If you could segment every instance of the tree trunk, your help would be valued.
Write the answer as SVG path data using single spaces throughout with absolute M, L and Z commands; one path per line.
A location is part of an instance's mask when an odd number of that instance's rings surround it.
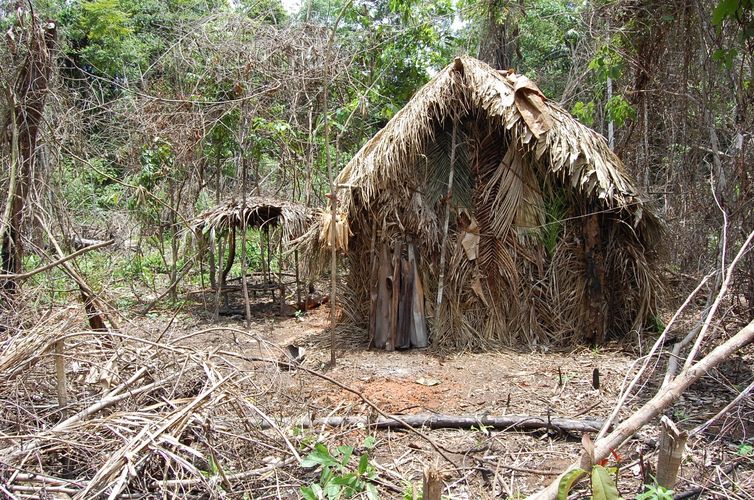
M 514 6 L 512 0 L 489 0 L 486 9 L 486 16 L 482 30 L 482 38 L 478 52 L 478 58 L 496 69 L 502 70 L 514 67 L 514 60 L 518 54 L 517 39 L 519 35 L 519 29 L 511 13 Z
M 28 38 L 28 52 L 20 66 L 14 87 L 7 90 L 9 100 L 7 113 L 4 119 L 4 129 L 6 140 L 11 141 L 11 149 L 17 152 L 15 165 L 11 165 L 11 169 L 16 173 L 9 188 L 8 204 L 2 229 L 0 257 L 3 274 L 17 274 L 21 272 L 23 260 L 23 215 L 36 159 L 37 136 L 43 113 L 48 90 L 48 84 L 52 68 L 52 54 L 56 41 L 56 25 L 49 21 L 42 26 L 33 15 L 29 21 Z M 15 293 L 17 287 L 15 279 L 8 279 L 2 284 L 6 292 Z M 14 44 L 8 43 L 9 47 L 16 48 Z M 19 55 L 14 53 L 14 59 Z

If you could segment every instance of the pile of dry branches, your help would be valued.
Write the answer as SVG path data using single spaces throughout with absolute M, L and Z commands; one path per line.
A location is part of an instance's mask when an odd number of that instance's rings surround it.
M 289 399 L 297 395 L 288 389 L 276 361 L 281 352 L 254 338 L 256 360 L 270 358 L 268 362 L 244 360 L 230 353 L 191 347 L 192 339 L 219 334 L 222 329 L 211 329 L 173 338 L 164 331 L 155 333 L 154 340 L 123 333 L 104 333 L 76 329 L 83 312 L 73 306 L 51 314 L 29 329 L 7 330 L 0 339 L 0 397 L 3 401 L 0 412 L 0 489 L 10 497 L 51 494 L 89 498 L 101 495 L 123 498 L 135 492 L 204 497 L 242 491 L 263 492 L 271 487 L 290 496 L 300 485 L 297 449 L 277 424 L 283 417 L 281 410 L 292 406 Z

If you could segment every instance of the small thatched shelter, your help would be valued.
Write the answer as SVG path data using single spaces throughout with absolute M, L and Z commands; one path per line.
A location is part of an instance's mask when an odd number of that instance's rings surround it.
M 210 257 L 210 278 L 212 288 L 226 288 L 226 281 L 235 259 L 237 232 L 253 229 L 260 231 L 262 237 L 260 241 L 261 253 L 263 288 L 272 284 L 271 262 L 273 253 L 278 251 L 278 282 L 276 286 L 282 287 L 282 251 L 289 246 L 294 239 L 301 237 L 307 230 L 313 219 L 311 210 L 299 204 L 266 196 L 249 196 L 244 200 L 230 200 L 200 214 L 191 222 L 190 231 L 197 239 L 199 250 L 202 255 L 208 253 Z M 216 257 L 216 242 L 223 242 L 219 245 L 222 255 L 227 244 L 228 256 L 224 265 Z M 279 227 L 275 243 L 271 243 L 270 231 Z M 299 290 L 298 268 L 295 274 L 296 289 Z M 223 267 L 222 272 L 218 273 L 214 266 Z
M 286 245 L 291 241 L 305 232 L 310 222 L 311 211 L 302 205 L 272 197 L 258 196 L 248 196 L 245 201 L 234 199 L 223 203 L 198 215 L 192 222 L 191 227 L 194 234 L 203 234 L 208 235 L 213 232 L 219 234 L 230 230 L 244 228 L 262 229 L 280 226 L 284 227 L 283 236 Z
M 642 328 L 654 309 L 656 289 L 652 261 L 662 228 L 631 182 L 620 159 L 610 150 L 602 136 L 575 120 L 562 108 L 546 99 L 534 84 L 524 76 L 497 70 L 471 57 L 461 57 L 439 73 L 357 153 L 337 177 L 339 207 L 337 247 L 348 259 L 348 286 L 344 296 L 345 319 L 369 329 L 370 340 L 376 347 L 397 348 L 426 344 L 425 318 L 429 318 L 430 342 L 452 348 L 477 348 L 495 345 L 565 344 L 576 341 L 602 342 L 607 334 L 621 335 Z M 305 238 L 308 246 L 323 257 L 330 251 L 330 213 L 324 213 Z

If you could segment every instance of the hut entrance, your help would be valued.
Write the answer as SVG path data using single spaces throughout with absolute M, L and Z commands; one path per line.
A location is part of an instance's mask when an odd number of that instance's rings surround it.
M 424 288 L 419 270 L 416 246 L 413 242 L 398 238 L 393 245 L 385 242 L 372 256 L 369 336 L 371 346 L 387 350 L 406 349 L 413 347 L 426 347 L 428 343 L 424 306 Z

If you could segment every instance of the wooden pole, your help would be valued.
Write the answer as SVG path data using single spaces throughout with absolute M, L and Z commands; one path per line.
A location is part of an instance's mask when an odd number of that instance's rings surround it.
M 283 257 L 282 236 L 283 230 L 282 226 L 279 226 L 278 251 L 278 286 L 280 295 L 279 300 L 279 311 L 282 316 L 285 312 L 285 288 L 283 282 L 283 263 L 284 255 Z
M 448 181 L 448 187 L 445 202 L 445 216 L 443 229 L 443 233 L 440 250 L 440 258 L 438 286 L 436 305 L 434 317 L 434 328 L 437 329 L 439 324 L 441 306 L 443 297 L 445 273 L 445 249 L 447 242 L 449 227 L 449 223 L 455 164 L 456 151 L 457 147 L 457 121 L 455 118 L 453 122 L 450 164 L 450 169 Z
M 242 148 L 242 152 L 239 153 L 240 157 L 240 162 L 242 182 L 242 203 L 241 232 L 241 278 L 244 301 L 245 311 L 245 325 L 247 329 L 251 329 L 251 313 L 249 293 L 247 279 L 247 265 L 246 261 L 247 255 L 247 232 L 248 230 L 246 208 L 247 192 L 247 161 L 243 152 L 246 148 Z M 244 117 L 243 126 L 241 132 L 240 144 L 243 146 L 246 138 L 246 132 L 248 128 L 248 114 L 244 113 Z M 241 107 L 242 113 L 246 102 L 245 100 Z
M 222 234 L 217 236 L 217 260 L 216 258 L 217 266 L 217 285 L 215 299 L 214 321 L 217 322 L 219 318 L 220 301 L 222 292 L 223 284 L 222 274 L 224 247 Z
M 433 466 L 429 466 L 424 470 L 423 481 L 423 490 L 422 500 L 440 500 L 444 486 L 440 472 Z
M 330 74 L 330 58 L 334 41 L 338 26 L 353 1 L 348 1 L 342 7 L 330 33 L 325 54 L 325 70 L 323 94 L 324 122 L 324 137 L 327 173 L 330 187 L 330 197 L 331 235 L 330 241 L 331 249 L 331 281 L 330 306 L 330 337 L 331 343 L 330 366 L 334 367 L 336 363 L 336 341 L 335 334 L 336 312 L 337 268 L 337 240 L 336 236 L 337 222 L 337 188 L 334 178 L 330 152 L 329 94 Z
M 66 407 L 68 403 L 67 387 L 65 370 L 64 347 L 64 340 L 59 340 L 55 342 L 55 361 L 56 375 L 58 402 L 62 418 L 65 419 L 66 415 Z

